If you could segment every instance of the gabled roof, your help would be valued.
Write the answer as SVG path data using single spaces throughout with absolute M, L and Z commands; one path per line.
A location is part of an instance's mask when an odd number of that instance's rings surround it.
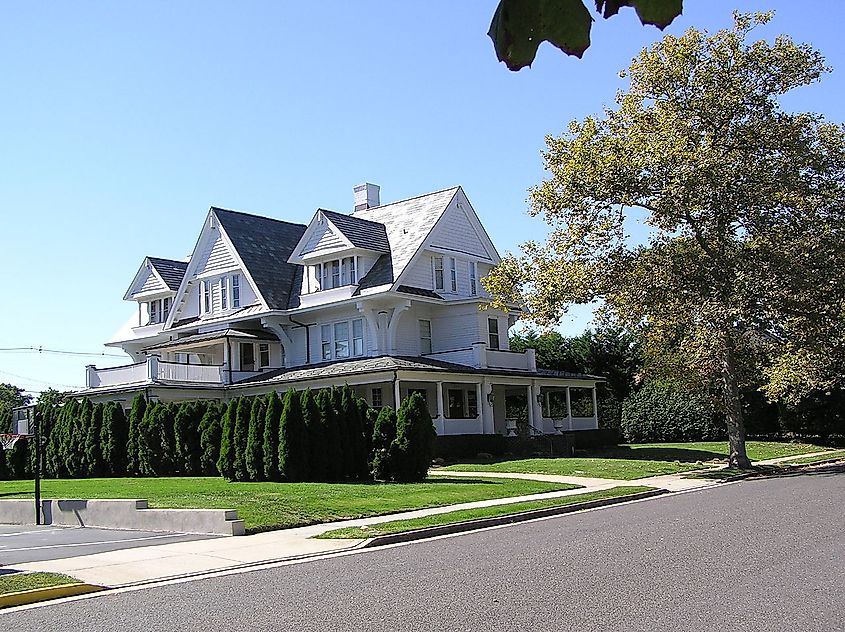
M 187 268 L 188 262 L 154 257 L 146 257 L 151 265 L 156 271 L 169 289 L 174 291 L 178 290 Z
M 376 222 L 384 225 L 390 248 L 393 277 L 392 281 L 398 279 L 446 209 L 459 189 L 459 186 L 396 202 L 354 212 L 350 217 Z
M 257 286 L 257 290 L 271 310 L 287 310 L 292 294 L 298 294 L 298 288 L 294 286 L 298 266 L 286 262 L 305 231 L 307 226 L 245 213 L 212 207 L 211 211 L 217 218 L 244 265 Z
M 390 252 L 390 245 L 384 224 L 358 217 L 327 210 L 321 209 L 319 210 L 355 247 L 385 253 Z

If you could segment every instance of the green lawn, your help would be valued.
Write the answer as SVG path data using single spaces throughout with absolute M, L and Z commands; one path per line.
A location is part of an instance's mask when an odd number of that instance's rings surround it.
M 364 539 L 383 535 L 399 533 L 429 527 L 451 524 L 484 518 L 509 515 L 532 510 L 563 506 L 600 499 L 621 497 L 654 489 L 646 486 L 633 486 L 631 487 L 619 487 L 588 493 L 536 501 L 530 501 L 455 511 L 417 518 L 386 522 L 363 527 L 353 527 L 331 530 L 315 536 L 316 538 L 333 539 L 339 538 Z
M 845 459 L 845 450 L 835 450 L 822 455 L 799 458 L 783 463 L 783 465 L 805 465 L 817 463 L 834 459 Z
M 450 471 L 535 473 L 568 476 L 582 476 L 623 480 L 631 480 L 651 476 L 684 472 L 702 468 L 707 464 L 724 463 L 728 457 L 728 447 L 726 442 L 690 442 L 692 443 L 634 444 L 624 445 L 594 452 L 590 457 L 556 458 L 540 458 L 498 461 L 491 463 L 461 463 L 443 468 Z M 747 452 L 752 461 L 817 452 L 826 448 L 815 445 L 794 443 L 749 441 L 747 445 Z
M 253 532 L 393 513 L 402 511 L 496 498 L 517 496 L 577 488 L 575 486 L 534 481 L 490 479 L 432 479 L 420 484 L 334 483 L 229 483 L 220 478 L 185 477 L 181 478 L 129 478 L 62 480 L 47 480 L 42 482 L 42 495 L 46 498 L 133 498 L 148 499 L 151 507 L 164 508 L 216 508 L 237 509 L 246 526 L 247 532 Z M 0 499 L 32 497 L 33 481 L 12 481 L 3 483 Z
M 13 573 L 0 575 L 0 595 L 29 590 L 67 584 L 75 584 L 79 581 L 69 576 L 59 574 L 38 572 L 39 573 Z

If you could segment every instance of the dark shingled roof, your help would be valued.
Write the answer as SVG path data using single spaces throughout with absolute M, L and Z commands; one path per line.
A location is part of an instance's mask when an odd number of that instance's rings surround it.
M 320 209 L 321 213 L 331 221 L 355 247 L 386 253 L 390 253 L 390 246 L 384 224 L 360 218 L 331 211 Z
M 392 258 L 390 254 L 382 254 L 376 261 L 373 266 L 365 276 L 359 280 L 358 288 L 357 288 L 354 295 L 359 295 L 362 290 L 393 283 L 394 279 L 392 262 Z
M 286 262 L 305 231 L 306 226 L 249 214 L 212 207 L 213 211 L 231 241 L 270 309 L 287 310 L 292 296 L 298 293 L 298 289 L 294 284 L 300 273 L 297 266 Z
M 395 289 L 399 292 L 405 293 L 418 296 L 437 299 L 444 300 L 442 296 L 431 290 L 427 289 L 404 285 L 400 285 Z
M 147 257 L 149 262 L 165 283 L 170 290 L 177 291 L 182 281 L 186 271 L 188 263 L 186 262 L 154 257 Z
M 214 341 L 225 338 L 238 338 L 256 340 L 270 340 L 275 341 L 279 339 L 270 332 L 259 330 L 248 330 L 227 329 L 186 336 L 146 347 L 143 351 L 148 351 L 178 347 L 188 344 L 194 344 L 204 342 Z

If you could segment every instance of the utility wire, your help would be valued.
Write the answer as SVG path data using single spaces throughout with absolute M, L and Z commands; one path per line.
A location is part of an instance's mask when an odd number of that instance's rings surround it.
M 46 353 L 77 356 L 104 357 L 124 358 L 125 356 L 121 354 L 114 354 L 103 352 L 92 353 L 76 351 L 50 349 L 39 346 L 39 347 L 29 346 L 31 347 L 22 347 L 0 348 L 0 352 L 29 352 Z
M 27 381 L 40 384 L 44 384 L 50 386 L 60 386 L 65 388 L 80 389 L 83 387 L 77 385 L 71 385 L 54 382 L 51 382 L 28 377 L 5 371 L 0 370 L 0 374 L 5 375 Z

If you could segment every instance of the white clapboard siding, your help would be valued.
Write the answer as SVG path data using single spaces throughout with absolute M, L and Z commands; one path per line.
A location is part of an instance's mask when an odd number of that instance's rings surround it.
M 146 278 L 140 288 L 134 293 L 141 293 L 157 291 L 165 291 L 168 289 L 165 285 L 155 274 L 148 270 L 146 273 Z
M 199 262 L 195 272 L 197 276 L 205 273 L 228 269 L 236 265 L 236 260 L 221 236 L 219 234 L 216 239 L 207 243 L 200 256 Z
M 478 257 L 490 258 L 477 233 L 464 212 L 451 205 L 444 214 L 434 231 L 429 242 L 433 246 L 453 250 L 457 253 L 462 253 L 474 255 Z
M 345 245 L 342 239 L 329 229 L 327 225 L 323 225 L 313 233 L 301 252 L 303 255 L 309 253 L 328 249 L 341 247 Z

